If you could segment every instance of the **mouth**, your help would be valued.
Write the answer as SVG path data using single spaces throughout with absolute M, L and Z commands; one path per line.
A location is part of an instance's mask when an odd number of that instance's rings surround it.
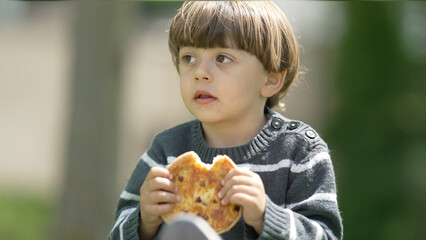
M 194 95 L 194 99 L 197 103 L 202 104 L 208 104 L 213 102 L 218 99 L 212 94 L 205 90 L 197 90 Z

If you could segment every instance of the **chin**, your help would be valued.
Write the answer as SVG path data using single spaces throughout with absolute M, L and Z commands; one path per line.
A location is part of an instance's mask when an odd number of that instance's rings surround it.
M 217 121 L 218 121 L 217 114 L 212 113 L 207 111 L 208 110 L 198 110 L 196 111 L 191 111 L 192 115 L 198 119 L 200 121 L 204 123 L 213 123 Z
M 217 121 L 214 117 L 208 116 L 207 116 L 204 114 L 199 114 L 194 116 L 201 122 L 206 123 L 213 123 Z

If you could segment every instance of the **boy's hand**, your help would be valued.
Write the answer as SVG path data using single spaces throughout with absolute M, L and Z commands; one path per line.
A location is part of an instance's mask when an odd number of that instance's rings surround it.
M 159 167 L 152 167 L 140 189 L 140 202 L 141 214 L 140 235 L 144 236 L 144 238 L 152 238 L 156 233 L 160 224 L 163 222 L 160 216 L 170 211 L 173 207 L 175 203 L 180 201 L 180 197 L 175 194 L 177 190 L 175 184 L 171 181 L 173 177 L 167 169 Z
M 265 207 L 266 205 L 266 197 L 263 183 L 259 175 L 249 170 L 240 168 L 233 169 L 227 174 L 222 182 L 223 187 L 219 192 L 219 196 L 222 200 L 221 203 L 225 205 L 228 204 L 237 204 L 243 207 L 243 217 L 246 223 L 252 226 L 259 235 L 261 232 L 263 227 Z

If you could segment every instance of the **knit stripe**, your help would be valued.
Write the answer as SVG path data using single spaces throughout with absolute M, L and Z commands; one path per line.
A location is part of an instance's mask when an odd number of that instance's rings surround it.
M 239 167 L 248 169 L 254 172 L 271 172 L 276 171 L 282 168 L 289 168 L 291 165 L 292 161 L 288 159 L 284 159 L 275 164 L 266 165 L 262 165 L 258 164 L 257 165 L 251 164 L 240 164 L 238 165 Z
M 284 211 L 288 213 L 290 218 L 290 222 L 289 235 L 289 240 L 295 240 L 297 237 L 297 233 L 295 223 L 294 215 L 292 211 L 288 209 L 284 209 Z
M 144 162 L 151 167 L 162 166 L 164 165 L 158 163 L 150 157 L 147 153 L 146 151 L 142 156 L 143 157 L 141 157 Z
M 292 209 L 300 205 L 305 204 L 309 202 L 318 201 L 327 201 L 337 203 L 337 194 L 333 193 L 318 193 L 313 195 L 307 199 L 297 203 L 287 204 L 286 203 L 286 208 Z
M 120 197 L 121 198 L 125 200 L 140 201 L 140 196 L 136 194 L 130 193 L 124 190 L 121 194 Z
M 321 152 L 317 154 L 313 157 L 313 158 L 305 163 L 301 164 L 296 164 L 291 167 L 290 171 L 294 173 L 298 173 L 311 169 L 317 164 L 323 161 L 327 160 L 331 161 L 330 158 L 330 156 L 328 152 Z
M 250 170 L 254 172 L 271 172 L 276 171 L 282 168 L 289 168 L 291 165 L 290 171 L 294 173 L 298 173 L 311 169 L 317 164 L 325 160 L 330 160 L 330 155 L 326 152 L 321 152 L 317 154 L 311 159 L 311 160 L 306 163 L 292 165 L 294 161 L 287 159 L 282 160 L 277 163 L 273 164 L 267 164 L 263 165 L 257 164 L 256 165 L 252 164 L 238 164 L 239 167 L 245 168 Z
M 122 211 L 117 219 L 117 220 L 111 232 L 113 232 L 116 227 L 120 224 L 122 220 L 132 213 L 137 208 L 130 208 Z
M 315 226 L 316 230 L 315 240 L 320 240 L 322 237 L 324 233 L 323 229 L 317 222 L 313 221 L 310 222 Z
M 119 225 L 120 225 L 119 228 L 120 239 L 123 240 L 123 226 L 124 224 L 128 219 L 131 213 L 135 211 L 138 208 L 131 208 L 129 209 L 123 210 L 120 214 L 120 215 L 113 228 L 111 232 L 113 232 L 115 228 Z
M 123 232 L 123 228 L 124 224 L 128 219 L 130 215 L 128 215 L 120 225 L 119 227 L 120 239 L 120 240 L 124 240 Z

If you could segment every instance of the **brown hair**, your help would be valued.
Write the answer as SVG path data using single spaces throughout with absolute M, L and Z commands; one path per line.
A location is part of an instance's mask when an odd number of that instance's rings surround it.
M 191 1 L 183 4 L 176 15 L 171 21 L 169 32 L 169 47 L 174 64 L 178 69 L 179 61 L 179 51 L 181 47 L 190 46 L 200 48 L 227 47 L 226 40 L 230 39 L 233 44 L 236 48 L 249 52 L 258 58 L 268 72 L 279 72 L 287 70 L 283 86 L 279 92 L 267 100 L 266 105 L 271 108 L 277 105 L 287 92 L 296 77 L 299 65 L 299 57 L 297 43 L 292 29 L 284 14 L 275 3 L 267 1 Z

